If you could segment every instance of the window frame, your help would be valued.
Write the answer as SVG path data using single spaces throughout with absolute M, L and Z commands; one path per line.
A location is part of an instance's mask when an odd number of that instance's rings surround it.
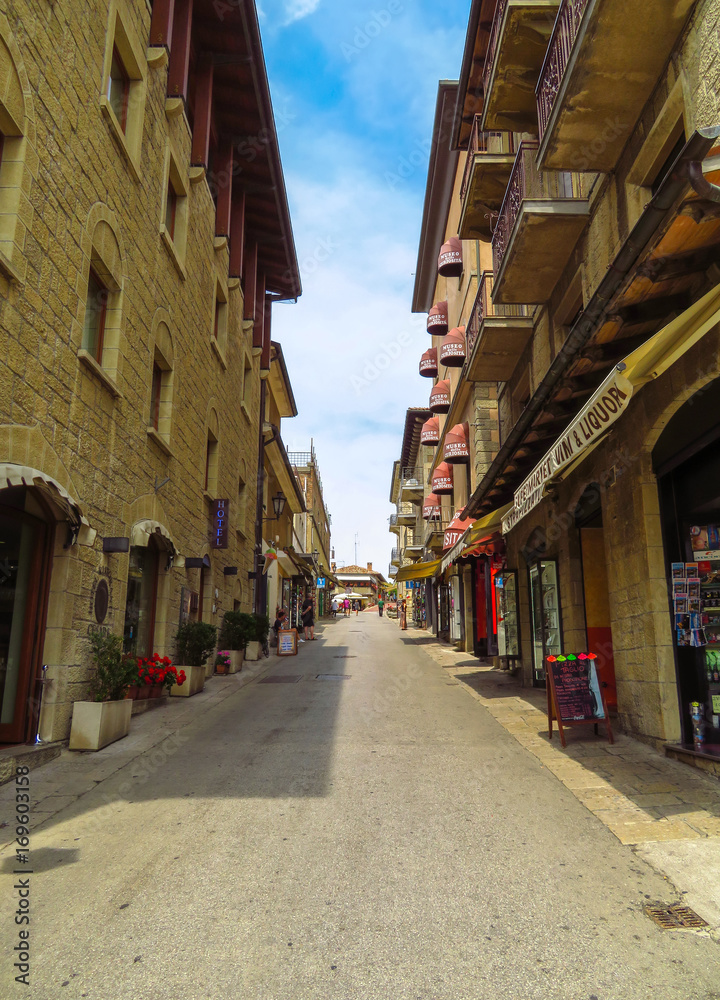
M 150 417 L 150 425 L 155 431 L 159 433 L 161 399 L 163 387 L 163 369 L 154 358 L 152 367 L 151 390 Z
M 117 46 L 113 40 L 112 52 L 106 87 L 106 97 L 123 133 L 127 135 L 127 126 L 131 79 Z M 119 68 L 122 87 L 122 95 L 121 114 L 117 114 L 112 96 L 113 86 L 118 77 L 113 76 L 113 66 L 116 62 Z
M 83 323 L 82 340 L 82 349 L 86 351 L 98 365 L 102 366 L 102 360 L 104 345 L 108 303 L 111 291 L 99 276 L 95 268 L 91 265 L 89 270 L 88 285 L 85 302 L 85 315 Z M 91 293 L 91 286 L 93 282 L 105 295 L 105 299 L 97 312 L 98 318 L 95 336 L 96 341 L 94 350 L 86 343 L 87 323 Z

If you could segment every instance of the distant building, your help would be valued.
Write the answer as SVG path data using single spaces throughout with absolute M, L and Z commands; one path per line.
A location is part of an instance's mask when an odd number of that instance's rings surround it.
M 318 617 L 327 613 L 328 595 L 333 585 L 333 575 L 331 571 L 331 518 L 324 501 L 322 482 L 312 440 L 309 452 L 289 452 L 289 459 L 292 465 L 304 499 L 305 511 L 295 516 L 295 532 L 299 542 L 301 555 L 312 567 L 316 608 Z
M 382 573 L 373 570 L 372 563 L 368 563 L 366 567 L 354 565 L 346 566 L 335 572 L 339 585 L 334 596 L 343 599 L 344 592 L 360 594 L 363 607 L 377 603 L 379 595 L 384 592 L 387 587 L 387 582 Z

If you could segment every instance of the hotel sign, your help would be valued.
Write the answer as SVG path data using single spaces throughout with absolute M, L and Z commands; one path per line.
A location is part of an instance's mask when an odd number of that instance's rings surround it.
M 215 549 L 227 549 L 229 542 L 228 520 L 229 516 L 229 499 L 217 499 L 213 501 L 212 512 L 212 538 L 211 547 Z
M 623 365 L 616 367 L 560 437 L 514 494 L 514 505 L 502 522 L 503 535 L 508 532 L 541 501 L 545 484 L 555 477 L 561 470 L 571 464 L 586 450 L 595 444 L 606 431 L 625 411 L 632 397 L 633 385 L 622 373 Z

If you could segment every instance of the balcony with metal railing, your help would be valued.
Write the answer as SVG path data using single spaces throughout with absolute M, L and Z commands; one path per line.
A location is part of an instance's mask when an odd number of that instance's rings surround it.
M 588 220 L 589 210 L 588 195 L 595 175 L 566 172 L 539 171 L 535 164 L 538 142 L 526 140 L 521 143 L 495 229 L 492 242 L 495 282 L 493 292 L 493 302 L 503 304 L 541 304 L 549 299 Z
M 442 550 L 444 533 L 453 517 L 448 512 L 443 512 L 440 516 L 431 518 L 426 522 L 424 544 L 426 549 L 433 551 Z
M 509 381 L 532 334 L 534 323 L 534 307 L 523 304 L 502 305 L 494 303 L 492 297 L 494 276 L 492 271 L 485 271 L 480 275 L 478 291 L 468 323 L 466 337 L 466 348 L 467 356 L 465 374 L 468 381 Z
M 484 97 L 482 129 L 534 133 L 537 128 L 537 112 L 534 97 L 534 89 L 541 69 L 560 0 L 499 0 L 496 7 L 483 71 Z
M 397 547 L 393 547 L 391 551 L 391 565 L 399 566 L 401 561 L 400 556 L 399 550 Z
M 403 556 L 411 560 L 415 560 L 421 558 L 425 544 L 425 529 L 407 530 L 404 541 Z
M 400 526 L 397 519 L 397 514 L 392 514 L 389 519 L 389 531 L 396 534 L 400 534 Z
M 471 132 L 460 196 L 462 206 L 458 234 L 463 239 L 481 239 L 488 242 L 491 238 L 492 226 L 500 208 L 513 166 L 516 150 L 513 132 L 483 132 L 480 126 L 480 116 L 476 114 Z
M 414 504 L 410 502 L 401 502 L 397 503 L 397 525 L 402 526 L 414 526 L 417 518 L 417 512 Z
M 413 503 L 422 503 L 423 495 L 424 472 L 422 467 L 406 467 L 401 470 L 401 486 L 400 495 L 401 501 Z
M 646 103 L 655 89 L 693 7 L 692 0 L 562 0 L 536 89 L 537 111 L 540 140 L 538 164 L 547 169 L 609 172 L 613 170 Z

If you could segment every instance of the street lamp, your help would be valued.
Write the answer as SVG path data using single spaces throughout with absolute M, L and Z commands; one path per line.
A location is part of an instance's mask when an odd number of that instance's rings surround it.
M 272 503 L 275 515 L 275 519 L 279 519 L 283 512 L 286 503 L 286 499 L 282 492 L 279 490 L 277 494 L 272 497 Z
M 315 563 L 317 563 L 319 558 L 319 551 L 315 548 L 312 553 L 312 556 Z

